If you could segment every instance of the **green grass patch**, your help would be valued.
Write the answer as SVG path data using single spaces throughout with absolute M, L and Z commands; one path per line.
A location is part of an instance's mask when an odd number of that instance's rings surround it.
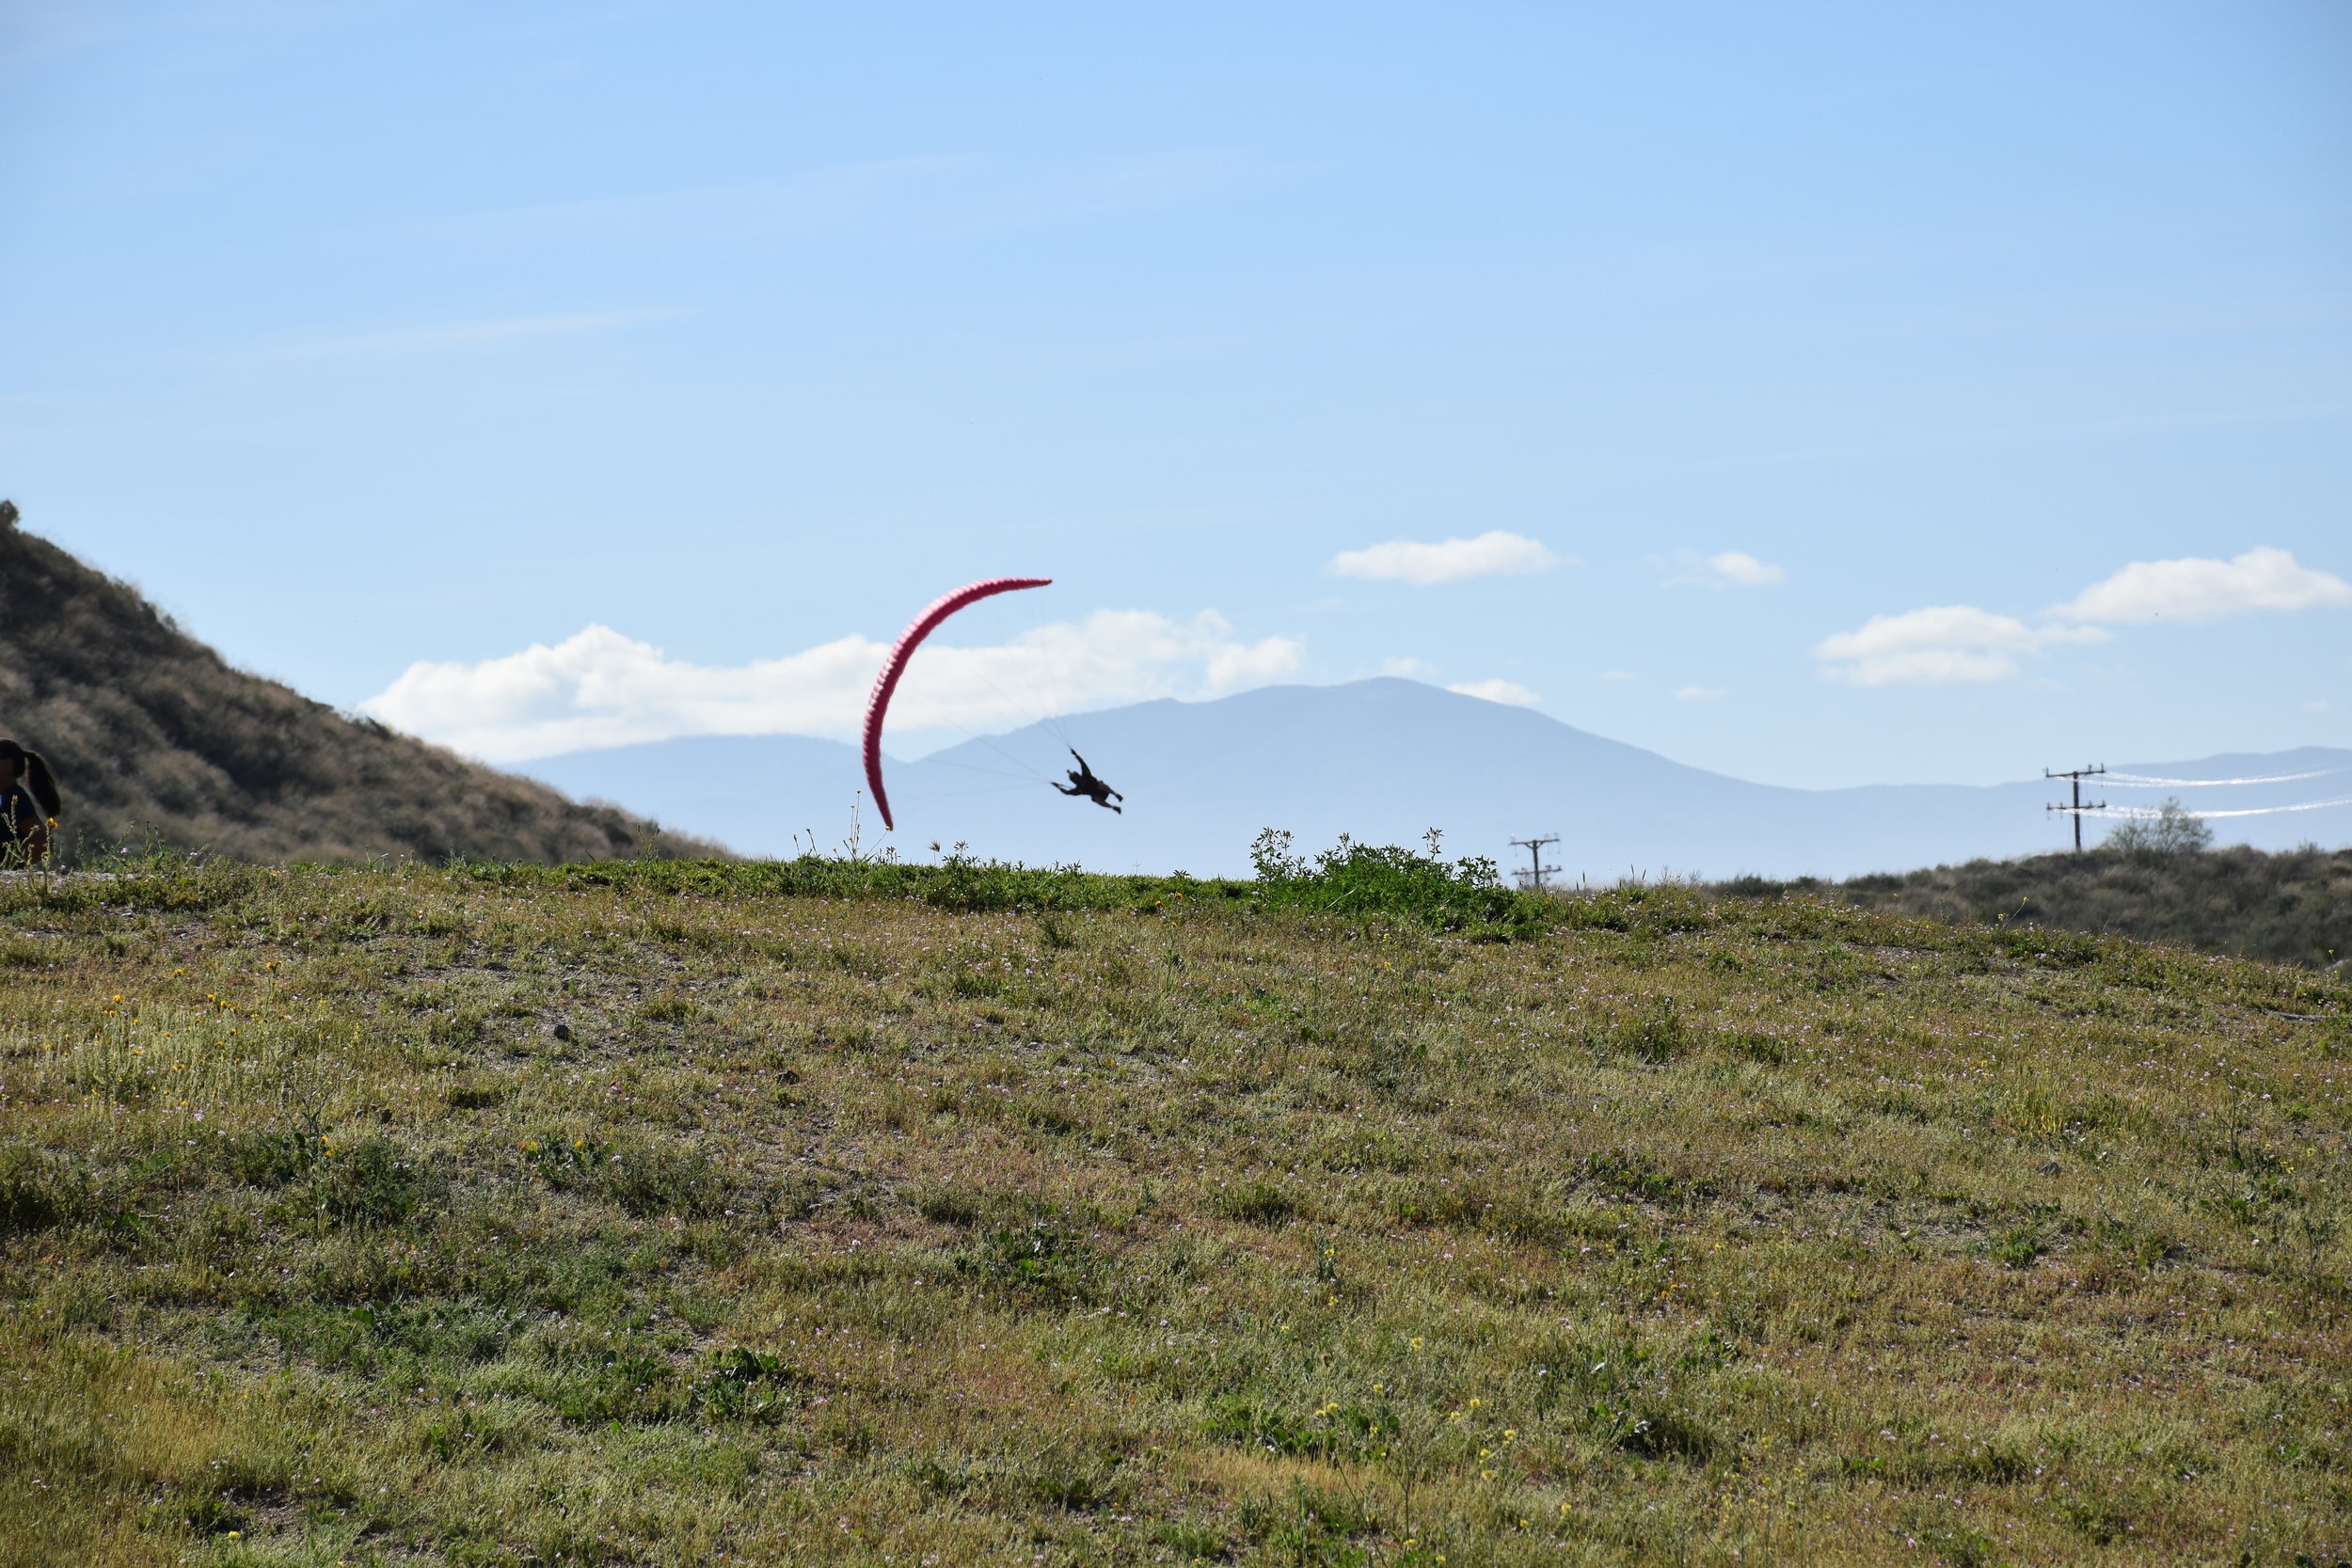
M 250 868 L 158 861 L 104 881 L 1 891 L 0 1003 L 0 1556 L 35 1562 L 252 1564 L 1152 1563 L 2207 1562 L 2275 1565 L 2351 1558 L 2352 990 L 2322 972 L 2150 949 L 2115 936 L 1943 924 L 1785 890 L 1746 898 L 1657 885 L 1529 901 L 1476 863 L 1351 844 L 1302 862 L 1277 842 L 1273 876 L 1238 883 L 862 862 Z

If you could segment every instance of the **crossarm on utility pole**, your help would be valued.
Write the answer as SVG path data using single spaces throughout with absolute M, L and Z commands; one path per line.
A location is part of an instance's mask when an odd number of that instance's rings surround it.
M 1544 879 L 1546 874 L 1559 872 L 1559 866 L 1545 864 L 1542 858 L 1542 847 L 1559 842 L 1557 834 L 1520 840 L 1510 841 L 1514 846 L 1526 847 L 1530 850 L 1531 865 L 1525 876 L 1532 890 L 1541 892 L 1545 886 Z
M 2063 778 L 2069 780 L 2071 788 L 2071 804 L 2048 804 L 2044 810 L 2065 813 L 2071 816 L 2074 829 L 2074 851 L 2080 853 L 2082 849 L 2082 820 L 2085 813 L 2106 809 L 2106 802 L 2100 801 L 2086 804 L 2081 798 L 2081 784 L 2085 777 L 2104 774 L 2106 770 L 2104 764 L 2072 770 L 2052 770 L 2045 768 L 2044 776 L 2049 779 Z

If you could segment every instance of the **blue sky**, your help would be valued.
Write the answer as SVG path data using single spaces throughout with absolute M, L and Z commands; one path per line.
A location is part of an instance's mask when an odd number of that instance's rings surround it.
M 1401 672 L 1503 697 L 1686 761 L 1772 783 L 1999 780 L 2076 762 L 2352 743 L 2352 12 L 2342 4 L 1180 8 L 1106 17 L 1101 8 L 0 4 L 0 485 L 39 531 L 139 585 L 236 661 L 491 756 L 720 727 L 836 732 L 887 638 L 937 592 L 999 572 L 1054 576 L 955 625 L 896 746 L 943 741 L 1046 707 Z

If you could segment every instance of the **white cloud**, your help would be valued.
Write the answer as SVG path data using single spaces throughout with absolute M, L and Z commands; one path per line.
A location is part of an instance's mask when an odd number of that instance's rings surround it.
M 888 646 L 854 635 L 784 657 L 735 667 L 706 667 L 671 659 L 659 648 L 595 624 L 562 642 L 473 663 L 416 663 L 360 709 L 383 721 L 467 753 L 501 762 L 694 735 L 803 734 L 849 739 L 857 730 L 869 688 Z M 955 726 L 977 731 L 1032 722 L 1044 715 L 1162 697 L 1211 697 L 1276 680 L 1297 670 L 1304 643 L 1277 636 L 1248 644 L 1214 611 L 1182 624 L 1150 612 L 1099 610 L 1081 623 L 1041 626 L 1009 643 L 980 648 L 928 643 L 911 665 L 889 712 L 893 731 Z
M 1381 666 L 1382 675 L 1413 679 L 1426 679 L 1436 673 L 1433 667 L 1418 657 L 1403 657 L 1385 659 Z
M 1446 689 L 1450 691 L 1489 702 L 1510 705 L 1536 705 L 1540 701 L 1538 695 L 1524 686 L 1503 679 L 1496 679 L 1453 684 Z
M 1709 688 L 1693 685 L 1684 685 L 1674 693 L 1677 700 L 1687 702 L 1708 702 L 1718 701 L 1729 694 L 1729 688 Z
M 2260 546 L 2230 561 L 2201 558 L 2131 562 L 2065 604 L 2045 610 L 2040 626 L 1971 606 L 1947 606 L 1871 618 L 1858 630 L 1830 636 L 1813 649 L 1831 676 L 1861 685 L 1994 681 L 2020 673 L 2019 657 L 2062 644 L 2101 643 L 2110 636 L 2101 624 L 2168 620 L 2194 623 L 2257 610 L 2285 610 L 2352 602 L 2352 586 L 2331 574 L 2300 565 L 2288 551 Z
M 2017 657 L 2058 644 L 2104 641 L 2108 634 L 2097 627 L 2031 626 L 2017 619 L 1970 606 L 1959 605 L 1918 610 L 1898 615 L 1871 617 L 1861 628 L 1824 639 L 1813 651 L 1835 677 L 1864 686 L 1993 681 L 2018 673 Z
M 1784 569 L 1740 550 L 1725 551 L 1707 556 L 1686 549 L 1677 551 L 1672 562 L 1658 562 L 1671 570 L 1665 586 L 1703 586 L 1715 588 L 1769 586 L 1783 580 Z
M 2197 558 L 2131 562 L 2052 613 L 2072 620 L 2096 622 L 2142 622 L 2167 618 L 2194 623 L 2253 610 L 2292 610 L 2322 605 L 2352 603 L 2352 586 L 2332 574 L 2300 565 L 2289 551 L 2262 546 L 2229 561 Z
M 1394 541 L 1335 555 L 1330 567 L 1340 575 L 1373 579 L 1400 580 L 1422 586 L 1486 575 L 1533 573 L 1564 563 L 1562 560 L 1535 539 L 1494 530 L 1471 539 L 1450 539 L 1438 543 Z

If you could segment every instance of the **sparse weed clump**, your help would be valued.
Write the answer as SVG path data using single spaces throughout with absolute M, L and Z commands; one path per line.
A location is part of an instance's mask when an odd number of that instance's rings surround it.
M 0 1560 L 44 1563 L 1057 1563 L 1547 1564 L 1565 1562 L 2327 1563 L 2352 1556 L 2352 990 L 2334 977 L 2041 927 L 1942 925 L 1789 891 L 1744 899 L 1671 883 L 1521 902 L 1482 863 L 1348 844 L 1306 862 L 1275 837 L 1254 883 L 946 864 L 240 867 L 166 858 L 110 878 L 0 887 Z

